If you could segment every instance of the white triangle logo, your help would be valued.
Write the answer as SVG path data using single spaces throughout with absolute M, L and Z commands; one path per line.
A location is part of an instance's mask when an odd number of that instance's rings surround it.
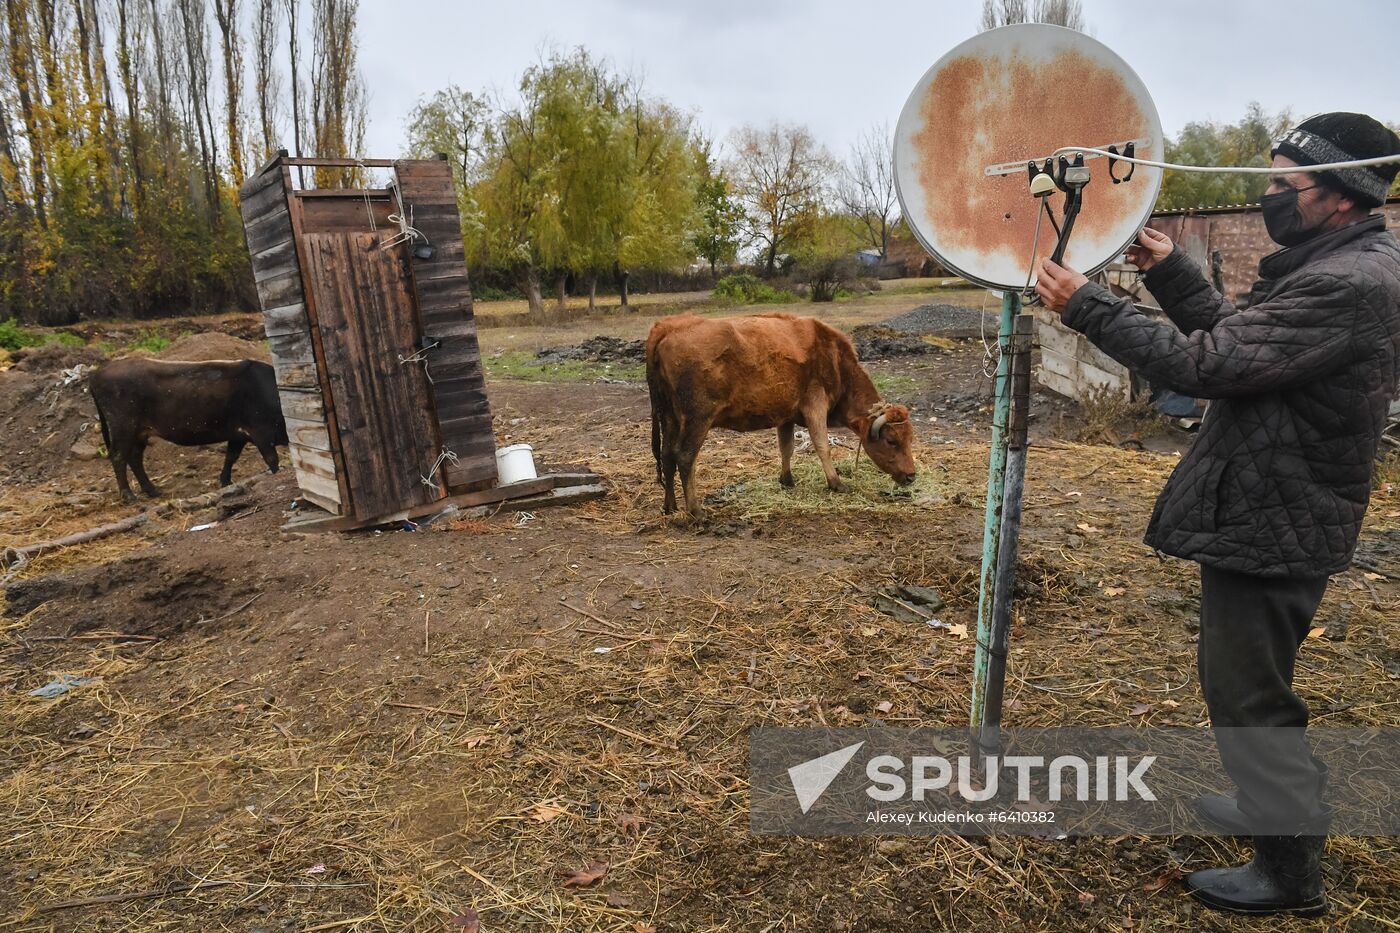
M 807 813 L 863 745 L 863 741 L 825 755 L 803 762 L 788 769 L 788 773 L 803 814 Z

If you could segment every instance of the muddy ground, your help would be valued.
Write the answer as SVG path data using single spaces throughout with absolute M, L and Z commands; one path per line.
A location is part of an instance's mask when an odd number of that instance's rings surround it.
M 712 495 L 709 523 L 688 529 L 663 520 L 650 455 L 646 389 L 611 370 L 530 368 L 534 351 L 599 335 L 637 340 L 651 319 L 642 313 L 552 327 L 496 327 L 481 333 L 499 442 L 529 441 L 550 462 L 587 463 L 608 480 L 610 496 L 587 505 L 400 531 L 298 537 L 279 531 L 297 491 L 289 471 L 263 480 L 223 510 L 155 518 L 140 530 L 39 558 L 11 579 L 0 629 L 0 928 L 22 930 L 593 930 L 1254 929 L 1261 925 L 1197 909 L 1173 880 L 1178 872 L 1240 857 L 1235 842 L 1200 838 L 799 839 L 755 836 L 747 830 L 747 730 L 758 725 L 963 724 L 973 644 L 950 631 L 898 621 L 869 607 L 871 592 L 897 582 L 933 587 L 947 600 L 944 621 L 973 625 L 989 415 L 980 338 L 956 335 L 936 351 L 870 363 L 886 394 L 914 407 L 920 465 L 936 494 L 895 502 L 880 492 L 826 495 L 813 456 L 799 457 L 799 490 L 783 498 L 772 434 L 714 435 L 701 457 L 701 482 Z M 1156 558 L 1139 540 L 1153 498 L 1190 435 L 1120 423 L 1037 394 L 1007 717 L 1022 725 L 1199 725 L 1206 719 L 1193 671 L 1198 583 L 1189 564 Z M 29 543 L 133 514 L 116 500 L 108 464 L 87 447 L 94 427 L 87 397 L 53 368 L 0 372 L 0 547 Z M 1395 726 L 1400 718 L 1400 584 L 1356 569 L 1334 579 L 1300 661 L 1299 686 L 1322 724 Z M 1271 929 L 1392 929 L 1400 920 L 1400 860 L 1393 839 L 1332 840 L 1325 866 L 1334 908 L 1325 922 L 1288 921 Z M 147 459 L 153 479 L 175 497 L 211 490 L 220 452 L 156 444 Z M 928 298 L 880 296 L 831 309 L 841 326 L 878 323 Z M 1400 498 L 1377 494 L 1368 519 L 1368 542 L 1396 540 Z M 62 673 L 92 678 L 54 700 L 26 696 Z M 234 479 L 255 476 L 262 464 L 245 455 Z M 223 331 L 246 338 L 246 320 L 232 316 Z

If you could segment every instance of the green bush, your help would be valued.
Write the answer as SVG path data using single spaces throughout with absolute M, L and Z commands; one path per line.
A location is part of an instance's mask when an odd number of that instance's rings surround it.
M 48 342 L 70 347 L 78 347 L 86 345 L 86 341 L 79 335 L 66 332 L 58 332 L 49 336 Z
M 772 304 L 796 302 L 800 299 L 790 291 L 776 288 L 748 273 L 726 275 L 718 281 L 714 287 L 713 296 L 717 301 L 733 304 Z
M 512 289 L 504 289 L 492 286 L 484 286 L 473 289 L 473 299 L 477 301 L 489 301 L 518 300 L 524 297 L 520 292 Z
M 41 346 L 46 342 L 43 335 L 23 328 L 13 319 L 0 320 L 0 348 L 11 351 L 24 348 Z

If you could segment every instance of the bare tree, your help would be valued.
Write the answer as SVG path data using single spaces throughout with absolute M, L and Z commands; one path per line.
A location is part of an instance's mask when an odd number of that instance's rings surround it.
M 322 157 L 347 157 L 359 152 L 363 139 L 366 101 L 364 85 L 358 69 L 355 29 L 359 0 L 313 0 L 312 91 L 311 115 L 316 155 Z M 318 185 L 324 187 L 350 183 L 355 173 L 339 170 L 318 168 L 315 173 Z
M 299 63 L 300 59 L 298 17 L 301 0 L 284 0 L 288 23 L 289 78 L 291 87 L 292 101 L 291 121 L 294 147 L 293 154 L 297 156 L 303 155 L 301 133 L 303 125 L 303 111 L 300 94 Z
M 745 126 L 733 133 L 730 169 L 736 198 L 744 209 L 747 240 L 760 247 L 766 273 L 773 274 L 778 256 L 806 233 L 815 219 L 832 167 L 831 158 L 804 126 L 775 124 L 766 129 Z
M 47 189 L 46 161 L 39 112 L 43 102 L 35 99 L 40 95 L 35 72 L 29 26 L 25 6 L 21 0 L 6 0 L 6 17 L 9 66 L 19 102 L 25 135 L 29 142 L 29 159 L 36 218 L 41 229 L 48 230 L 46 205 Z
M 899 208 L 894 174 L 893 139 L 888 124 L 881 124 L 871 128 L 853 144 L 848 161 L 841 167 L 835 189 L 837 201 L 843 210 L 859 221 L 872 247 L 878 249 L 882 260 L 886 259 L 891 231 L 898 218 Z
M 254 41 L 254 80 L 260 132 L 262 136 L 262 157 L 267 160 L 279 147 L 277 126 L 278 104 L 281 94 L 281 76 L 275 65 L 278 25 L 278 0 L 259 0 L 253 27 Z
M 117 68 L 125 98 L 127 113 L 127 139 L 129 162 L 129 170 L 133 186 L 132 203 L 136 212 L 140 214 L 144 193 L 144 179 L 141 162 L 142 152 L 142 119 L 140 109 L 140 88 L 137 76 L 137 60 L 140 37 L 128 0 L 115 0 L 117 19 Z
M 186 106 L 191 120 L 195 123 L 198 133 L 208 212 L 211 226 L 217 224 L 219 211 L 218 144 L 214 130 L 208 89 L 209 77 L 208 36 L 206 13 L 203 0 L 176 0 L 184 52 Z
M 1084 32 L 1088 32 L 1083 13 L 1081 0 L 983 0 L 980 30 L 985 31 L 1005 25 L 1031 22 L 1056 25 Z
M 220 32 L 225 82 L 226 125 L 225 130 L 234 185 L 241 186 L 245 176 L 240 112 L 242 64 L 241 39 L 239 33 L 238 10 L 238 0 L 214 0 L 215 16 Z

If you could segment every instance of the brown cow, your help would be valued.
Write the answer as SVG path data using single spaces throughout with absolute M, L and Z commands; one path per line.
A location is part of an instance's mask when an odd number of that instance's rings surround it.
M 843 426 L 853 430 L 875 464 L 901 485 L 912 483 L 917 469 L 912 454 L 912 430 L 907 407 L 885 403 L 861 365 L 849 337 L 816 319 L 778 313 L 711 320 L 692 315 L 664 318 L 652 327 L 646 343 L 646 369 L 652 409 L 652 443 L 658 478 L 665 490 L 665 513 L 676 511 L 674 476 L 679 469 L 689 516 L 697 519 L 702 512 L 693 473 L 696 457 L 711 427 L 740 431 L 777 428 L 782 462 L 781 484 L 792 487 L 791 461 L 795 425 L 806 426 L 832 491 L 845 491 L 830 458 L 827 427 Z
M 143 459 L 145 448 L 152 435 L 180 445 L 227 443 L 225 462 L 219 478 L 221 486 L 230 484 L 232 468 L 247 443 L 254 443 L 272 473 L 278 470 L 276 446 L 289 444 L 272 366 L 256 360 L 184 362 L 131 358 L 105 364 L 91 377 L 89 388 L 97 409 L 107 450 L 123 500 L 135 499 L 126 481 L 128 465 L 147 496 L 155 497 L 161 494 L 145 474 Z

